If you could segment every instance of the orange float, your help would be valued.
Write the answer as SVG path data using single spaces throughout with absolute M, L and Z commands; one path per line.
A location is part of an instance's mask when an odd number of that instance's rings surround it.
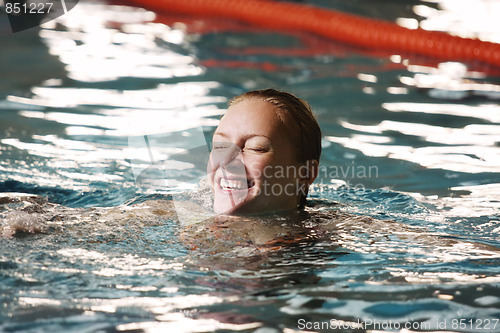
M 440 32 L 428 31 L 421 29 L 408 29 L 389 22 L 366 18 L 337 11 L 299 4 L 266 0 L 126 0 L 159 12 L 179 13 L 230 18 L 270 28 L 310 32 L 339 41 L 371 49 L 380 49 L 396 52 L 412 53 L 441 59 L 461 61 L 477 61 L 500 67 L 500 44 L 482 41 L 477 39 L 463 38 Z

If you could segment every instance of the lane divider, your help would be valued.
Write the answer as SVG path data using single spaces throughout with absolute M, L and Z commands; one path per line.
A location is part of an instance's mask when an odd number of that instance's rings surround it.
M 342 42 L 370 49 L 382 49 L 393 52 L 399 52 L 412 53 L 446 60 L 465 61 L 477 61 L 500 67 L 500 44 L 450 35 L 442 32 L 428 31 L 421 29 L 414 30 L 402 27 L 394 23 L 362 17 L 333 10 L 294 3 L 278 2 L 267 0 L 126 0 L 126 2 L 133 3 L 158 12 L 180 13 L 214 17 L 225 17 L 242 21 L 269 28 L 310 32 Z

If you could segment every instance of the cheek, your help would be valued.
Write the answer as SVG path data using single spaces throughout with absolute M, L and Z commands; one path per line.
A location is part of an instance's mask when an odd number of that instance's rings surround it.
M 266 170 L 269 168 L 270 164 L 270 159 L 265 157 L 255 156 L 251 156 L 253 157 L 249 157 L 245 158 L 245 167 L 248 174 L 254 179 L 259 179 L 266 178 Z

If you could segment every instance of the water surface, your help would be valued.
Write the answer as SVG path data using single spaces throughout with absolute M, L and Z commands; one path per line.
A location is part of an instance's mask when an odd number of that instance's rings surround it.
M 11 236 L 17 228 L 26 231 L 0 240 L 0 330 L 8 332 L 138 332 L 163 332 L 248 331 L 263 332 L 326 331 L 341 326 L 345 330 L 427 331 L 500 332 L 500 248 L 500 150 L 499 70 L 475 63 L 450 63 L 408 55 L 375 53 L 300 32 L 273 32 L 232 21 L 155 14 L 145 10 L 96 2 L 81 2 L 70 13 L 40 28 L 11 35 L 2 16 L 2 36 L 0 96 L 0 192 L 19 192 L 26 196 L 2 195 L 0 199 L 1 234 Z M 147 189 L 136 185 L 137 172 L 152 165 L 150 157 L 129 139 L 147 136 L 170 143 L 155 145 L 154 158 L 172 161 L 210 137 L 229 98 L 248 90 L 270 87 L 287 90 L 311 102 L 324 134 L 320 177 L 311 190 L 309 215 L 301 222 L 278 219 L 222 219 L 209 215 L 198 224 L 179 224 L 172 204 L 173 187 Z M 314 4 L 415 26 L 500 42 L 496 21 L 499 11 L 496 1 L 478 1 L 473 7 L 450 1 L 367 2 L 305 1 Z M 195 180 L 199 175 L 196 169 L 172 169 L 170 180 Z M 205 197 L 195 194 L 193 199 L 204 201 Z

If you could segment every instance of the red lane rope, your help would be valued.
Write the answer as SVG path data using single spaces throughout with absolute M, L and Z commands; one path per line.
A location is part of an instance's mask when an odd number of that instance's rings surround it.
M 408 52 L 442 59 L 462 61 L 479 61 L 500 67 L 500 44 L 482 41 L 475 39 L 457 37 L 442 32 L 428 31 L 421 29 L 408 29 L 389 22 L 366 18 L 331 10 L 293 3 L 277 2 L 266 0 L 126 0 L 157 11 L 200 15 L 216 17 L 226 17 L 274 29 L 299 30 L 311 32 L 326 37 L 343 42 L 373 49 L 384 49 L 396 52 Z

